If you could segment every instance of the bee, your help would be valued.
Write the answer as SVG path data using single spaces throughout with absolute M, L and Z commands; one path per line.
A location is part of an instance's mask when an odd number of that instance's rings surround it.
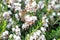
M 20 11 L 19 16 L 20 14 L 21 21 L 25 21 L 24 18 L 24 17 L 27 12 L 26 10 L 22 10 L 24 11 Z
M 11 0 L 6 0 L 6 3 L 9 4 L 9 1 Z

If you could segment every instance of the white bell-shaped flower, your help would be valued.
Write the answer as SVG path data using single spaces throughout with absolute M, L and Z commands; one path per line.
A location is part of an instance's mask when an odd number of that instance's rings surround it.
M 52 40 L 57 40 L 55 38 Z
M 33 40 L 33 36 L 30 36 L 30 40 Z
M 38 8 L 43 9 L 44 8 L 44 4 L 43 1 L 39 1 L 38 6 Z
M 5 31 L 5 34 L 8 35 L 10 33 L 7 31 Z
M 57 15 L 60 16 L 60 12 L 58 12 Z
M 36 1 L 33 1 L 32 3 L 32 7 L 35 7 L 37 5 Z
M 29 24 L 25 23 L 22 25 L 22 29 L 25 29 L 29 27 Z
M 51 14 L 54 16 L 56 16 L 56 13 L 54 12 Z
M 18 37 L 17 35 L 15 40 L 21 40 L 19 36 Z
M 19 18 L 18 14 L 15 14 L 15 18 L 19 21 Z
M 41 30 L 44 34 L 46 30 L 46 28 L 45 27 L 41 27 Z
M 13 36 L 13 34 L 11 34 L 10 33 L 9 38 L 12 38 Z
M 43 40 L 46 40 L 45 35 L 43 34 L 39 37 Z
M 26 5 L 30 3 L 30 0 L 25 0 L 25 3 Z
M 12 29 L 12 32 L 16 31 L 15 30 L 14 26 Z

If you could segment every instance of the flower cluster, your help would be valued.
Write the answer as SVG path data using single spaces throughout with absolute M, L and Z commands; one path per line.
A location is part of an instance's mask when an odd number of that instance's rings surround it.
M 30 40 L 46 40 L 45 35 L 40 31 L 42 30 L 37 30 L 37 31 L 33 33 L 34 34 L 30 36 Z
M 15 28 L 12 27 L 12 29 L 11 33 L 12 31 L 11 35 L 9 31 L 4 31 L 2 35 L 3 40 L 9 40 L 7 39 L 12 40 L 10 39 L 17 40 L 21 40 L 21 36 L 20 38 L 21 34 L 20 29 L 18 26 L 17 24 Z
M 34 24 L 37 19 L 37 17 L 35 16 L 26 15 L 24 19 L 25 21 L 26 22 L 22 25 L 22 29 L 25 29 L 33 24 Z
M 3 40 L 21 40 L 21 30 L 23 30 L 25 31 L 30 28 L 32 25 L 36 23 L 36 21 L 38 21 L 39 20 L 40 21 L 41 20 L 42 24 L 41 28 L 39 28 L 39 30 L 37 29 L 37 31 L 34 32 L 33 34 L 30 36 L 30 38 L 29 38 L 30 40 L 46 40 L 45 35 L 44 35 L 47 30 L 47 29 L 45 29 L 49 27 L 49 22 L 52 21 L 54 23 L 55 20 L 54 20 L 55 18 L 54 18 L 55 16 L 60 17 L 60 11 L 56 12 L 54 12 L 60 8 L 60 4 L 57 4 L 58 3 L 58 0 L 49 0 L 46 6 L 46 2 L 42 0 L 41 0 L 37 3 L 36 0 L 2 0 L 3 5 L 1 5 L 2 6 L 2 11 L 4 11 L 2 15 L 3 16 L 3 19 L 7 21 L 6 30 L 2 33 L 2 38 Z M 40 13 L 38 13 L 36 14 L 36 13 L 39 10 L 43 16 L 41 17 L 41 19 L 40 18 L 38 18 L 37 14 L 39 15 L 39 17 L 40 17 Z M 4 8 L 5 6 L 7 6 L 7 9 L 8 11 L 5 11 Z M 49 15 L 49 17 L 46 15 L 49 14 L 50 11 L 52 14 Z M 51 10 L 55 10 L 52 13 Z M 46 10 L 43 9 L 46 8 Z M 21 21 L 22 23 L 20 24 Z M 38 24 L 37 26 L 39 26 Z M 55 40 L 54 38 L 53 40 Z M 25 6 L 22 5 L 25 5 Z M 21 8 L 24 7 L 24 8 Z M 46 12 L 43 12 L 46 11 Z M 32 14 L 32 15 L 29 15 Z M 45 13 L 47 13 L 45 14 Z M 49 20 L 51 20 L 49 21 Z M 20 29 L 22 29 L 20 30 Z M 24 4 L 23 4 L 24 3 Z M 42 10 L 43 10 L 43 11 Z M 42 11 L 42 12 L 41 11 Z M 37 27 L 38 28 L 38 27 Z
M 36 12 L 37 8 L 37 4 L 36 1 L 31 2 L 33 1 L 31 0 L 26 4 L 25 8 L 27 12 Z M 26 3 L 26 2 L 25 1 L 25 3 Z
M 9 35 L 9 32 L 8 31 L 4 31 L 2 34 L 2 36 L 3 40 L 7 40 Z

